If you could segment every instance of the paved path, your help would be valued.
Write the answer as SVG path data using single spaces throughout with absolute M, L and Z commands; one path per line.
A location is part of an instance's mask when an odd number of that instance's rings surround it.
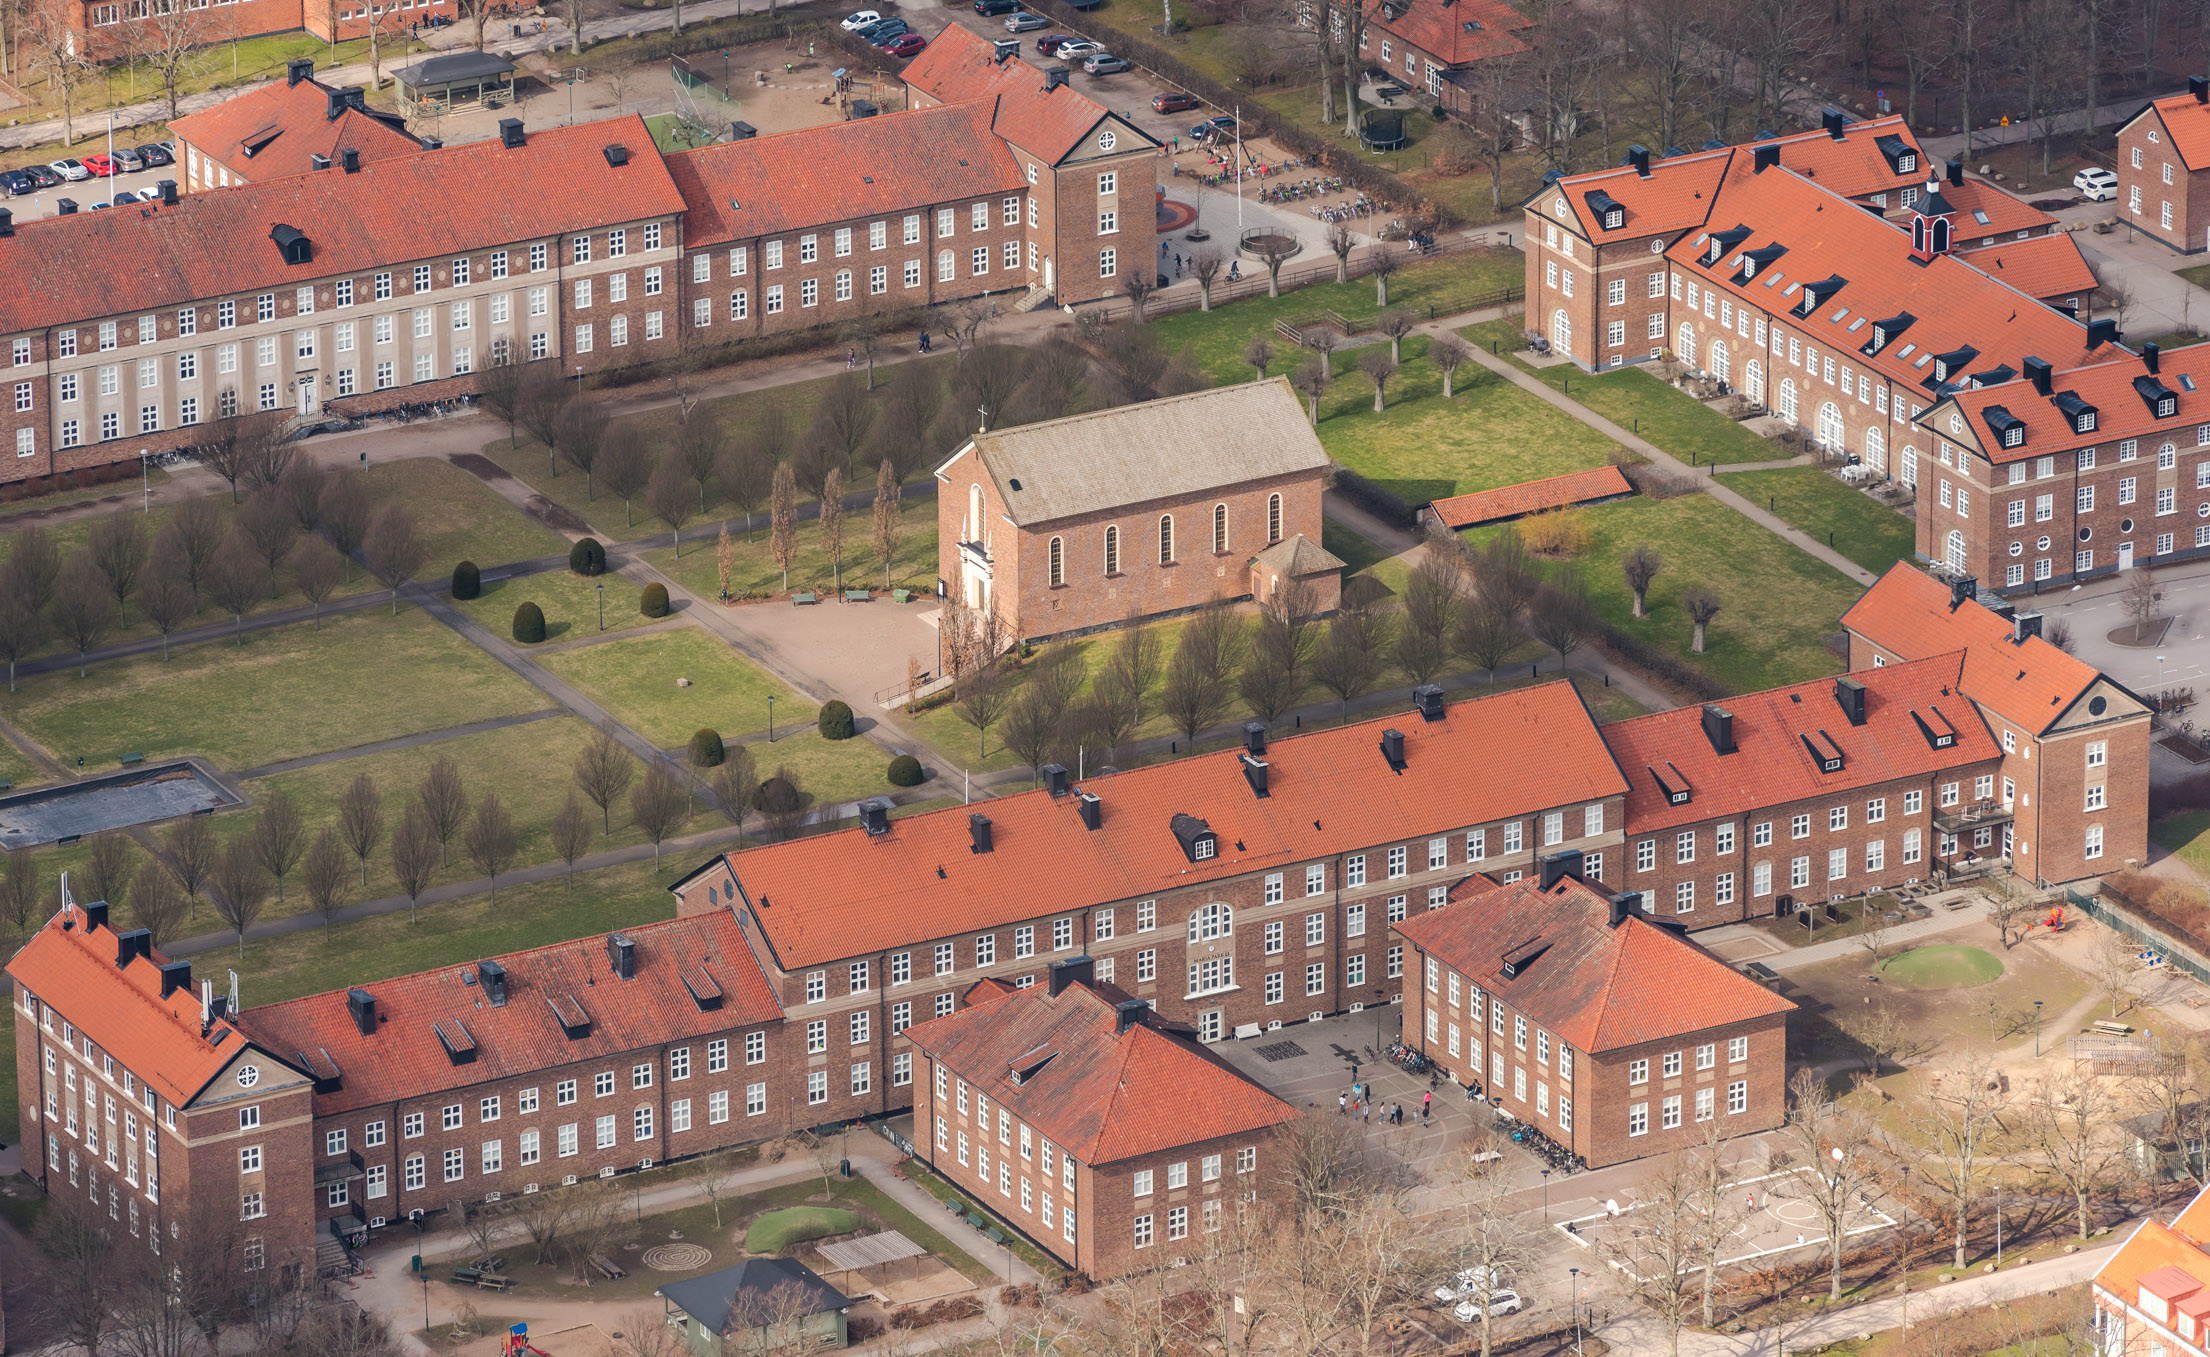
M 1779 971 L 1810 966 L 1865 952 L 1863 945 L 1855 936 L 1797 947 L 1773 938 L 1770 934 L 1749 924 L 1734 924 L 1712 929 L 1698 935 L 1699 942 L 1708 947 L 1719 946 L 1738 938 L 1753 938 L 1779 948 L 1776 952 L 1747 958 Z M 1934 935 L 1958 929 L 1986 919 L 1985 907 L 1976 901 L 1954 910 L 1936 905 L 1932 917 L 1889 926 L 1884 932 L 1883 949 L 1892 955 L 1906 945 Z
M 1814 465 L 1813 460 L 1808 454 L 1794 457 L 1756 462 L 1711 465 L 1708 469 L 1714 474 L 1722 476 L 1736 473 L 1797 467 Z
M 241 781 L 283 774 L 330 763 L 420 746 L 530 723 L 569 714 L 564 707 L 551 708 L 458 725 L 277 762 L 243 770 L 232 775 Z

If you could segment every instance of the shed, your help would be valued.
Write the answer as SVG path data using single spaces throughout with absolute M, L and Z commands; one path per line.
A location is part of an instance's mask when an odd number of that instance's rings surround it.
M 463 51 L 434 57 L 394 73 L 403 105 L 410 116 L 445 113 L 480 107 L 494 107 L 514 99 L 516 64 L 493 52 Z
M 786 1258 L 753 1258 L 731 1267 L 662 1286 L 654 1293 L 663 1300 L 670 1323 L 680 1328 L 694 1357 L 723 1357 L 725 1336 L 738 1335 L 740 1349 L 781 1350 L 786 1347 L 843 1349 L 849 1344 L 845 1312 L 852 1302 L 802 1263 Z

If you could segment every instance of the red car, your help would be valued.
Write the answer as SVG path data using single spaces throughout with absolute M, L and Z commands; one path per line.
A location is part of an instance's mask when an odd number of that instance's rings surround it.
M 920 53 L 928 45 L 926 39 L 918 33 L 907 33 L 882 49 L 890 57 L 902 59 L 910 58 Z
M 108 177 L 116 174 L 116 167 L 108 154 L 103 152 L 87 154 L 82 158 L 82 164 L 94 177 Z
M 1041 55 L 1053 55 L 1060 46 L 1075 40 L 1073 35 L 1064 33 L 1049 33 L 1038 37 L 1034 43 L 1034 50 Z
M 1151 102 L 1154 111 L 1160 113 L 1171 113 L 1196 109 L 1200 107 L 1200 101 L 1190 94 L 1178 92 L 1169 92 L 1156 95 Z

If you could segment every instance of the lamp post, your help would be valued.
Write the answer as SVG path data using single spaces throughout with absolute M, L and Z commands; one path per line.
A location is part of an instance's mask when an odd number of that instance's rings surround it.
M 604 582 L 598 582 L 597 589 L 599 620 L 599 632 L 605 631 L 604 615 Z
M 1582 1347 L 1581 1314 L 1578 1307 L 1577 1288 L 1579 1268 L 1575 1267 L 1569 1269 L 1572 1281 L 1570 1308 L 1572 1312 L 1575 1332 L 1574 1349 L 1576 1354 L 1581 1353 Z
M 768 742 L 774 743 L 774 726 L 773 715 L 775 695 L 771 693 L 767 696 L 768 710 Z
M 2035 1019 L 2035 1054 L 2037 1058 L 2041 1053 L 2041 1024 L 2042 1010 L 2044 1001 L 2038 999 L 2034 1001 Z
M 1997 1269 L 2001 1267 L 2003 1244 L 2000 1180 L 1994 1182 L 1994 1195 L 1996 1250 L 1995 1262 Z
M 426 1336 L 430 1327 L 428 1272 L 422 1262 L 423 1242 L 425 1235 L 426 1223 L 424 1217 L 418 1212 L 414 1214 L 412 1222 L 417 1230 L 418 1241 L 417 1245 L 416 1262 L 417 1271 L 423 1287 L 424 1311 L 424 1327 Z
M 1542 1176 L 1543 1200 L 1543 1222 L 1546 1226 L 1549 1222 L 1548 1205 L 1548 1186 L 1552 1170 L 1546 1168 L 1541 1171 Z
M 142 469 L 142 482 L 143 500 L 142 513 L 150 513 L 150 472 L 149 451 L 141 448 L 139 455 Z

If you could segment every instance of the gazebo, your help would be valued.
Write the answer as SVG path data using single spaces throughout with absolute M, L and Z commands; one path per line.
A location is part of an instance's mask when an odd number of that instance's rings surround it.
M 515 64 L 493 52 L 463 51 L 435 57 L 394 72 L 402 104 L 409 116 L 439 115 L 513 100 L 515 89 Z
M 849 1240 L 817 1245 L 817 1251 L 828 1266 L 829 1273 L 849 1279 L 851 1275 L 906 1260 L 917 1260 L 929 1256 L 929 1251 L 915 1244 L 898 1231 L 885 1231 Z M 908 1276 L 918 1276 L 918 1265 L 915 1261 Z

